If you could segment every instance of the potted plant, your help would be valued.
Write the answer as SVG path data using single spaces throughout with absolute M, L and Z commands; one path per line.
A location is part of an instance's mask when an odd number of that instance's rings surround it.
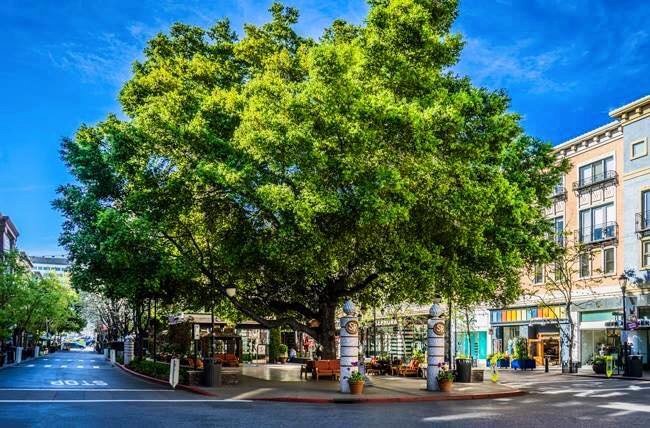
M 288 349 L 287 345 L 283 344 L 279 344 L 278 349 L 279 353 L 279 357 L 278 358 L 281 364 L 287 363 L 286 362 L 288 358 Z
M 349 376 L 348 381 L 350 388 L 351 394 L 356 395 L 361 395 L 363 392 L 365 383 L 365 379 L 363 375 L 359 371 L 355 371 Z
M 461 353 L 457 355 L 455 360 L 456 362 L 456 370 L 457 372 L 456 381 L 464 383 L 471 383 L 472 362 L 470 357 Z
M 450 392 L 452 388 L 455 376 L 453 372 L 448 368 L 450 367 L 446 364 L 439 365 L 440 369 L 437 374 L 436 379 L 438 383 L 439 389 L 442 392 Z
M 599 356 L 598 356 L 593 359 L 592 366 L 594 373 L 599 374 L 606 374 L 606 362 L 605 357 Z

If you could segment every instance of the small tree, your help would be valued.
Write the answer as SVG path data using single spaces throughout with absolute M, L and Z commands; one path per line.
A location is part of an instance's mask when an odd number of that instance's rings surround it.
M 556 249 L 552 256 L 550 265 L 546 272 L 544 280 L 541 284 L 534 284 L 532 295 L 540 301 L 542 305 L 551 311 L 553 321 L 557 324 L 562 344 L 566 344 L 568 349 L 567 354 L 561 358 L 563 362 L 568 359 L 569 372 L 573 372 L 573 352 L 575 345 L 575 323 L 571 310 L 575 307 L 581 305 L 573 301 L 575 297 L 580 291 L 586 291 L 593 296 L 594 290 L 590 287 L 602 281 L 590 275 L 581 275 L 582 264 L 586 261 L 590 270 L 591 268 L 592 251 L 586 246 L 577 240 L 569 241 L 570 232 L 564 232 L 561 240 L 557 240 Z M 561 313 L 556 312 L 558 300 L 565 313 L 568 327 L 563 326 Z M 531 271 L 533 277 L 539 267 L 533 267 Z M 591 272 L 602 272 L 599 268 Z

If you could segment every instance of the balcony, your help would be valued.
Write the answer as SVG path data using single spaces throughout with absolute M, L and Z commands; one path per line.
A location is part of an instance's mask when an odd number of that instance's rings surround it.
M 640 235 L 643 236 L 650 233 L 650 211 L 646 211 L 644 212 L 636 213 L 635 218 L 635 232 Z
M 580 179 L 579 181 L 573 182 L 573 191 L 577 192 L 589 189 L 590 188 L 602 186 L 612 183 L 616 183 L 618 175 L 615 170 L 610 170 L 599 174 L 595 174 L 585 178 Z
M 586 245 L 593 244 L 597 244 L 617 239 L 618 227 L 617 222 L 609 222 L 602 224 L 584 228 L 577 231 L 577 234 L 580 244 Z
M 554 187 L 553 191 L 552 198 L 558 200 L 566 200 L 567 196 L 567 192 L 565 187 L 559 185 Z

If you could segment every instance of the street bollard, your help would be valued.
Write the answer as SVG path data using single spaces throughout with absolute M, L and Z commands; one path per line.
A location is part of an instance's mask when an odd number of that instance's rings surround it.
M 110 352 L 110 360 L 111 364 L 115 365 L 116 361 L 116 351 L 113 349 L 111 349 Z
M 429 319 L 427 325 L 427 391 L 438 391 L 439 387 L 436 378 L 440 370 L 440 366 L 444 361 L 445 324 L 443 318 L 443 308 L 438 301 L 431 306 L 429 313 Z
M 545 372 L 548 373 L 549 371 L 549 360 L 547 356 L 545 358 Z
M 39 356 L 40 350 L 40 346 L 35 346 L 34 349 L 34 358 L 38 358 Z
M 347 300 L 344 304 L 343 310 L 345 314 L 340 320 L 340 392 L 345 393 L 350 393 L 350 387 L 348 381 L 353 372 L 358 371 L 358 354 L 359 350 L 358 327 L 358 321 L 356 315 L 356 310 L 354 305 L 351 300 Z
M 15 350 L 15 363 L 18 364 L 22 362 L 22 355 L 23 347 L 16 347 Z

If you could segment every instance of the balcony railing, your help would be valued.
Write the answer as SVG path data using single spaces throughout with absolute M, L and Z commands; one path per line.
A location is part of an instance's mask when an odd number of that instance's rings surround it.
M 561 200 L 566 199 L 567 195 L 567 192 L 565 186 L 561 186 L 557 185 L 559 186 L 555 186 L 553 191 L 552 198 Z
M 588 188 L 593 186 L 602 185 L 612 181 L 616 181 L 618 176 L 617 172 L 615 170 L 611 170 L 599 174 L 595 174 L 588 177 L 582 178 L 580 180 L 573 183 L 573 190 L 576 191 Z
M 650 211 L 646 211 L 644 212 L 636 213 L 635 218 L 635 230 L 637 234 L 642 234 L 650 232 Z
M 594 225 L 593 227 L 586 227 L 579 230 L 577 232 L 580 244 L 593 244 L 615 239 L 617 238 L 618 227 L 616 222 L 609 222 L 598 225 Z

